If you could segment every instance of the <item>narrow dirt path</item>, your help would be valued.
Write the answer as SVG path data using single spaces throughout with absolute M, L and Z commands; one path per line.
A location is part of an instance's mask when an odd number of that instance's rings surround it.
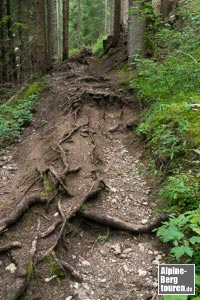
M 19 299 L 53 299 L 105 300 L 160 299 L 157 295 L 157 262 L 163 262 L 164 255 L 160 250 L 160 242 L 151 234 L 135 234 L 117 230 L 107 225 L 98 224 L 85 214 L 107 215 L 131 223 L 134 228 L 143 228 L 151 222 L 150 217 L 156 201 L 151 194 L 151 188 L 138 170 L 140 152 L 133 148 L 134 126 L 138 112 L 132 96 L 126 89 L 117 85 L 112 77 L 110 79 L 94 72 L 95 67 L 90 68 L 75 61 L 62 64 L 48 76 L 49 90 L 42 95 L 32 124 L 27 128 L 18 144 L 11 146 L 0 160 L 1 169 L 0 174 L 0 202 L 1 218 L 0 222 L 1 240 L 0 246 L 12 242 L 20 242 L 18 246 L 0 253 L 1 276 L 0 283 L 0 299 L 10 300 Z M 8 216 L 13 216 L 12 212 L 18 211 L 16 204 L 21 205 L 19 200 L 27 201 L 33 194 L 40 203 L 30 207 L 11 227 L 3 226 Z M 57 225 L 53 231 L 52 224 Z M 68 273 L 67 277 L 62 273 Z M 71 267 L 67 266 L 66 261 Z

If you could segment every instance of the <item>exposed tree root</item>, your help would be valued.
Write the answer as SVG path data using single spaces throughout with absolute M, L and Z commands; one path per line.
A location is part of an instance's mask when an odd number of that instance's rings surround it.
M 82 216 L 96 222 L 100 223 L 104 225 L 109 226 L 115 229 L 126 231 L 137 234 L 151 233 L 153 229 L 161 225 L 164 221 L 168 220 L 169 216 L 163 214 L 159 216 L 154 220 L 148 224 L 147 225 L 139 226 L 136 225 L 122 220 L 121 219 L 97 212 L 94 212 L 90 210 L 85 210 L 78 213 L 82 215 Z
M 102 191 L 105 187 L 105 185 L 103 181 L 102 180 L 99 180 L 95 183 L 94 183 L 90 190 L 86 195 L 80 202 L 76 204 L 71 206 L 66 213 L 63 212 L 62 207 L 60 201 L 58 204 L 58 209 L 61 216 L 62 216 L 63 220 L 62 226 L 54 244 L 46 251 L 42 258 L 43 259 L 47 256 L 54 250 L 55 250 L 59 243 L 62 237 L 67 223 L 71 218 L 75 216 L 77 212 L 81 209 L 81 207 L 85 202 L 93 199 L 97 197 Z
M 44 232 L 40 234 L 40 237 L 45 238 L 52 234 L 57 227 L 57 226 L 61 224 L 62 222 L 63 221 L 59 220 L 52 225 Z
M 83 280 L 82 276 L 79 273 L 79 272 L 74 269 L 75 268 L 71 266 L 71 265 L 66 262 L 62 260 L 58 259 L 54 251 L 52 251 L 52 255 L 56 262 L 60 268 L 64 273 L 69 272 L 72 277 L 72 279 L 78 282 L 82 282 Z
M 5 252 L 6 252 L 13 249 L 20 248 L 22 247 L 22 244 L 20 242 L 14 241 L 16 242 L 10 242 L 4 245 L 1 245 L 0 248 L 0 253 Z
M 41 203 L 46 203 L 46 199 L 41 197 L 39 194 L 32 194 L 32 195 L 24 197 L 16 206 L 14 210 L 10 213 L 10 215 L 4 218 L 0 221 L 0 234 L 8 227 L 16 223 L 30 206 L 34 204 Z
M 60 145 L 64 142 L 66 141 L 76 132 L 82 127 L 87 126 L 89 123 L 88 117 L 87 116 L 87 121 L 84 123 L 80 125 L 76 126 L 70 130 L 70 131 L 65 134 L 64 135 L 62 139 L 60 140 L 58 144 Z
M 23 262 L 19 262 L 18 267 L 17 277 L 15 281 L 10 287 L 10 288 L 8 292 L 7 300 L 18 300 L 24 293 L 28 285 L 31 278 L 32 273 L 35 265 L 36 264 L 35 259 L 35 253 L 36 255 L 38 237 L 37 237 L 33 240 L 32 245 L 30 252 L 30 263 L 27 265 L 25 267 Z

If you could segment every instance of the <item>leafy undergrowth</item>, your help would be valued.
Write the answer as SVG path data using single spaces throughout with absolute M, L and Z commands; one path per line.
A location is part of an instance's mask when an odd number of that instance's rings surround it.
M 4 145 L 12 142 L 19 137 L 22 130 L 32 119 L 34 111 L 35 102 L 38 98 L 41 91 L 48 85 L 44 79 L 40 79 L 28 87 L 25 92 L 21 95 L 19 99 L 13 101 L 9 101 L 1 105 L 0 106 L 0 148 Z
M 158 193 L 161 199 L 162 209 L 173 214 L 170 219 L 157 230 L 157 236 L 165 243 L 171 243 L 171 254 L 174 261 L 180 262 L 195 263 L 197 276 L 200 272 L 200 153 L 200 43 L 199 39 L 200 9 L 198 2 L 194 7 L 187 6 L 179 8 L 176 14 L 177 18 L 174 24 L 161 23 L 158 31 L 153 35 L 151 43 L 154 47 L 154 57 L 150 59 L 135 59 L 136 72 L 130 82 L 131 87 L 135 90 L 137 97 L 144 109 L 141 115 L 141 121 L 137 129 L 137 134 L 145 141 L 146 147 L 151 154 L 150 169 L 160 180 Z M 200 299 L 200 284 L 198 283 L 196 290 L 196 296 L 188 299 Z

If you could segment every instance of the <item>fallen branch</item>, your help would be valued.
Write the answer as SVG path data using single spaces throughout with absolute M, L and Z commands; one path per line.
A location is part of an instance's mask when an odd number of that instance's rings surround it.
M 52 255 L 57 264 L 64 273 L 69 272 L 70 272 L 70 273 L 74 280 L 80 283 L 84 280 L 83 279 L 81 275 L 80 275 L 78 271 L 76 271 L 74 267 L 73 267 L 69 264 L 66 262 L 62 260 L 58 259 L 54 251 L 53 250 Z
M 137 234 L 150 233 L 151 233 L 153 229 L 160 226 L 164 221 L 168 220 L 169 216 L 163 214 L 159 216 L 154 220 L 148 224 L 142 226 L 138 226 L 129 222 L 126 222 L 118 218 L 109 216 L 110 215 L 103 214 L 98 212 L 94 212 L 90 210 L 85 210 L 78 213 L 82 215 L 82 216 L 96 222 L 100 223 L 104 225 L 109 226 L 115 229 L 126 231 Z
M 41 197 L 39 194 L 32 194 L 34 195 L 27 196 L 23 198 L 22 199 L 16 206 L 13 210 L 9 215 L 9 216 L 4 218 L 1 220 L 0 221 L 0 234 L 8 227 L 16 223 L 31 205 L 41 203 L 45 203 L 46 201 L 46 199 Z
M 1 245 L 0 248 L 0 253 L 5 252 L 6 252 L 13 249 L 20 248 L 22 247 L 22 244 L 20 242 L 14 241 L 16 242 L 10 242 L 4 245 Z

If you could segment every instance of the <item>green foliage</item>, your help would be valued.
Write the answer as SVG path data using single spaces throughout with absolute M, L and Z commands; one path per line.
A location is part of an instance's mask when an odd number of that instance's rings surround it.
M 92 47 L 92 52 L 95 54 L 99 54 L 103 49 L 103 40 L 107 39 L 106 38 L 106 36 L 101 36 L 103 37 L 98 38 L 96 42 Z
M 69 52 L 69 57 L 72 57 L 76 55 L 80 52 L 80 50 L 76 48 L 72 49 L 70 49 Z
M 200 111 L 199 107 L 200 103 L 200 52 L 199 33 L 200 17 L 198 1 L 193 1 L 185 6 L 181 6 L 176 13 L 177 18 L 174 24 L 160 22 L 156 27 L 157 31 L 153 30 L 149 36 L 155 54 L 151 59 L 137 58 L 134 63 L 136 71 L 130 81 L 130 85 L 134 90 L 138 100 L 143 107 L 140 124 L 137 129 L 137 133 L 145 142 L 151 166 L 155 174 L 162 175 L 158 194 L 169 212 L 174 212 L 168 222 L 164 222 L 162 226 L 155 231 L 163 243 L 167 243 L 171 245 L 170 253 L 176 261 L 184 263 L 195 263 L 197 277 L 200 272 L 200 177 L 199 169 L 200 159 Z M 200 285 L 197 280 L 195 297 L 181 296 L 164 296 L 164 300 L 173 299 L 199 299 L 200 293 Z
M 5 103 L 0 106 L 0 146 L 6 142 L 11 142 L 15 139 L 19 137 L 23 127 L 27 125 L 32 119 L 33 114 L 34 110 L 34 103 L 38 98 L 39 94 L 46 85 L 46 83 L 44 80 L 40 80 L 31 84 L 28 88 L 18 100 L 13 101 L 9 101 Z
M 105 241 L 107 237 L 106 235 L 100 235 L 97 237 L 97 241 L 100 242 Z
M 157 231 L 157 236 L 165 243 L 171 242 L 173 246 L 170 251 L 177 261 L 179 262 L 183 256 L 187 262 L 196 263 L 196 271 L 200 273 L 200 267 L 199 263 L 200 259 L 200 206 L 198 209 L 190 211 L 185 212 L 184 214 L 176 215 L 171 215 L 169 221 L 163 223 L 163 225 L 154 231 Z
M 199 188 L 200 188 L 199 184 L 200 174 L 197 174 L 193 175 L 191 169 L 190 171 L 178 174 L 176 174 L 173 176 L 169 176 L 167 181 L 162 189 L 160 190 L 159 195 L 166 201 L 168 206 L 178 206 L 179 210 L 182 210 L 189 207 L 193 209 L 198 208 L 200 201 L 200 195 Z
M 188 296 L 184 295 L 164 295 L 163 298 L 165 300 L 187 300 Z
M 46 258 L 47 262 L 49 266 L 51 276 L 54 276 L 55 275 L 59 277 L 64 277 L 65 275 L 65 274 L 60 268 L 52 255 L 53 254 L 49 254 Z

